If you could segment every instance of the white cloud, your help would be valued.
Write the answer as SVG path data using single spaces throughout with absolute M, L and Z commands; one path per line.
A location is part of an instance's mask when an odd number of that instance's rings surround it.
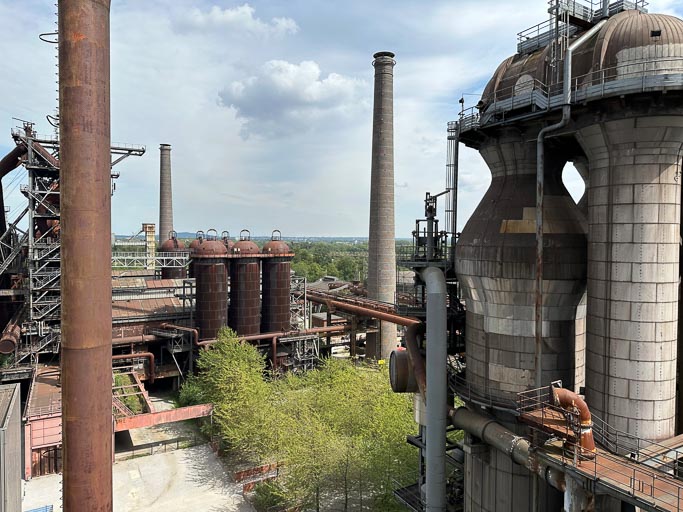
M 329 73 L 326 77 L 322 77 L 321 69 L 316 62 L 306 61 L 296 64 L 281 60 L 271 60 L 262 65 L 255 75 L 242 80 L 234 81 L 220 93 L 220 97 L 223 104 L 234 109 L 238 118 L 244 121 L 243 134 L 246 138 L 249 134 L 280 135 L 299 130 L 307 131 L 319 127 L 320 122 L 327 122 L 333 119 L 339 121 L 353 117 L 367 106 L 366 97 L 368 84 L 364 81 L 347 77 L 337 73 Z
M 499 63 L 514 52 L 517 32 L 547 18 L 546 0 L 531 0 L 522 7 L 504 0 L 433 0 L 427 9 L 419 0 L 390 0 L 335 2 L 274 2 L 270 0 L 117 0 L 112 6 L 111 44 L 112 137 L 115 141 L 147 144 L 148 152 L 144 157 L 124 160 L 113 201 L 113 230 L 122 234 L 138 231 L 141 223 L 158 221 L 158 144 L 172 143 L 175 222 L 178 230 L 227 229 L 234 234 L 245 226 L 255 234 L 268 234 L 275 227 L 288 234 L 367 236 L 372 127 L 373 51 L 396 51 L 394 120 L 397 235 L 408 237 L 423 209 L 424 192 L 440 192 L 445 186 L 446 122 L 457 118 L 460 93 L 480 91 Z M 51 132 L 43 117 L 56 107 L 54 46 L 40 42 L 36 35 L 54 29 L 54 8 L 43 0 L 0 0 L 0 40 L 6 49 L 0 83 L 0 151 L 9 151 L 12 116 L 36 121 L 39 133 Z M 461 228 L 488 188 L 491 174 L 477 151 L 461 147 L 459 221 Z M 651 0 L 650 12 L 677 11 L 681 15 L 680 0 Z M 17 190 L 9 200 L 13 216 L 26 202 Z M 466 96 L 468 106 L 477 102 L 477 96 Z M 9 191 L 11 176 L 4 180 Z M 245 141 L 241 135 L 256 134 Z
M 293 19 L 286 17 L 276 17 L 266 22 L 255 16 L 255 9 L 247 3 L 233 8 L 223 8 L 214 5 L 207 12 L 197 8 L 192 9 L 187 18 L 182 18 L 179 22 L 180 26 L 201 30 L 212 29 L 218 29 L 228 31 L 237 31 L 260 37 L 278 37 L 297 33 L 299 29 L 298 25 Z

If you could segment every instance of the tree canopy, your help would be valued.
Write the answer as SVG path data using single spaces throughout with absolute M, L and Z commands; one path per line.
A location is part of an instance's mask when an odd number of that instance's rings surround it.
M 223 330 L 213 350 L 202 351 L 198 362 L 199 374 L 189 379 L 181 391 L 181 403 L 210 402 L 214 403 L 214 427 L 228 446 L 259 461 L 283 463 L 284 471 L 276 483 L 265 486 L 269 492 L 277 495 L 280 501 L 287 497 L 288 504 L 316 510 L 386 510 L 399 509 L 392 496 L 394 477 L 416 472 L 417 451 L 406 444 L 405 437 L 416 430 L 410 396 L 393 393 L 390 388 L 387 369 L 355 365 L 346 360 L 327 359 L 317 369 L 298 374 L 289 373 L 278 379 L 264 378 L 266 367 L 264 359 L 254 346 L 239 343 L 231 331 Z

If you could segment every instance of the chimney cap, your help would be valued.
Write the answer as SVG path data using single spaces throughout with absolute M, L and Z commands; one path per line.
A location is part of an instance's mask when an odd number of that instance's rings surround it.
M 396 55 L 392 52 L 388 51 L 382 51 L 375 53 L 372 57 L 376 59 L 382 57 L 388 57 L 393 59 L 395 56 Z
M 171 146 L 171 144 L 163 143 L 160 144 L 160 149 L 163 148 L 170 148 Z

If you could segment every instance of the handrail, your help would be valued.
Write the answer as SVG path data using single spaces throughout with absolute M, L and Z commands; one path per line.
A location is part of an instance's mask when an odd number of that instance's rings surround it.
M 663 475 L 668 475 L 676 471 L 676 460 L 683 457 L 683 447 L 667 446 L 654 441 L 645 440 L 634 435 L 617 429 L 608 424 L 603 420 L 592 414 L 593 434 L 596 443 L 604 449 L 616 456 L 627 456 L 632 460 L 638 462 Z M 567 420 L 567 425 L 571 427 L 577 427 L 581 424 L 578 412 L 556 406 L 553 402 L 552 386 L 547 386 L 518 393 L 517 410 L 520 415 L 528 414 L 536 410 L 541 410 L 542 417 L 547 417 L 544 410 L 550 410 L 562 413 Z M 675 456 L 666 456 L 673 452 Z
M 637 59 L 606 68 L 603 68 L 573 77 L 570 89 L 572 104 L 588 100 L 627 93 L 635 93 L 669 85 L 679 85 L 683 90 L 683 57 Z M 478 128 L 498 119 L 493 119 L 491 115 L 508 112 L 526 107 L 532 107 L 541 112 L 561 107 L 562 101 L 554 101 L 562 97 L 563 81 L 553 84 L 546 84 L 535 78 L 523 82 L 519 81 L 526 73 L 506 77 L 505 81 L 514 84 L 497 90 L 480 100 L 485 104 L 483 109 L 471 108 L 462 110 L 459 115 L 460 132 Z M 652 77 L 661 77 L 662 83 L 649 83 L 645 80 Z M 625 82 L 619 87 L 621 81 Z

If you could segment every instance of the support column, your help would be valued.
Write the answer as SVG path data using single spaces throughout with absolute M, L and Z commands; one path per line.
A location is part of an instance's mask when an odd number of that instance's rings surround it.
M 63 502 L 65 512 L 112 510 L 111 313 L 111 296 L 110 103 L 110 51 L 109 0 L 60 0 L 58 4 L 59 20 L 59 102 L 60 120 L 61 244 L 62 411 L 63 425 Z

